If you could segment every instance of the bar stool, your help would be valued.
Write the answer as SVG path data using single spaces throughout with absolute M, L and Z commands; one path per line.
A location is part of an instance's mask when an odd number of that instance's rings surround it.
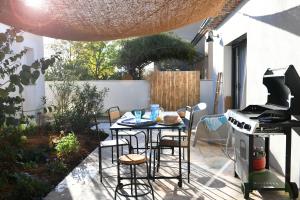
M 118 184 L 115 191 L 115 199 L 117 198 L 117 194 L 118 194 L 125 197 L 133 197 L 136 199 L 139 197 L 144 196 L 150 193 L 151 193 L 152 197 L 153 200 L 154 200 L 154 193 L 153 188 L 150 182 L 148 163 L 147 158 L 145 155 L 137 154 L 126 154 L 128 155 L 123 155 L 119 157 L 119 162 L 120 164 L 130 166 L 130 177 L 128 178 L 124 178 L 118 177 L 121 179 L 129 179 L 131 183 L 127 184 L 124 184 L 120 182 Z M 136 167 L 141 164 L 145 164 L 146 166 L 147 172 L 147 176 L 145 177 L 137 177 L 136 174 Z M 131 191 L 130 194 L 122 192 L 122 189 L 127 186 L 130 186 Z M 139 186 L 144 187 L 142 188 L 146 190 L 146 192 L 138 194 L 138 188 Z M 147 179 L 148 184 L 143 183 L 139 183 L 138 184 L 137 179 Z
M 100 133 L 98 125 L 97 118 L 96 114 L 94 112 L 94 119 L 96 132 L 99 138 L 98 153 L 99 160 L 98 158 L 99 164 L 99 168 L 100 182 L 102 183 L 103 178 L 102 157 L 102 150 L 103 148 L 107 148 L 111 147 L 111 148 L 119 146 L 123 147 L 124 146 L 128 146 L 128 150 L 129 152 L 131 148 L 132 149 L 128 140 L 126 139 L 118 139 L 118 142 L 116 139 L 112 140 L 107 140 L 101 141 L 100 137 Z M 112 148 L 112 163 L 113 161 L 113 152 L 114 152 Z M 117 150 L 119 150 L 118 147 Z

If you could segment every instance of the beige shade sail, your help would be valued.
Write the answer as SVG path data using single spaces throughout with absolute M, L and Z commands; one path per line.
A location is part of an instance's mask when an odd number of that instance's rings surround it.
M 0 0 L 0 22 L 36 34 L 60 39 L 84 41 L 103 40 L 110 40 L 134 36 L 149 35 L 170 30 L 199 21 L 206 18 L 215 16 L 219 14 L 229 0 Z

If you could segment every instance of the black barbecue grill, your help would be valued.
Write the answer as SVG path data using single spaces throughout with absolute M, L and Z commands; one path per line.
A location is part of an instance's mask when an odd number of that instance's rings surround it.
M 241 179 L 242 183 L 242 188 L 245 198 L 249 198 L 249 193 L 253 190 L 284 190 L 289 192 L 291 199 L 298 198 L 298 188 L 296 184 L 290 181 L 291 155 L 291 128 L 300 127 L 300 121 L 291 119 L 293 115 L 300 115 L 300 79 L 294 66 L 290 65 L 288 68 L 278 69 L 268 69 L 265 73 L 263 79 L 263 84 L 268 88 L 268 96 L 266 105 L 250 105 L 241 110 L 228 110 L 226 114 L 228 120 L 232 128 L 232 132 L 234 140 L 235 158 L 235 175 Z M 271 135 L 286 135 L 286 143 L 285 182 L 283 182 L 269 170 L 269 139 Z M 263 147 L 266 154 L 266 163 L 265 170 L 253 171 L 253 157 L 254 149 L 259 146 Z

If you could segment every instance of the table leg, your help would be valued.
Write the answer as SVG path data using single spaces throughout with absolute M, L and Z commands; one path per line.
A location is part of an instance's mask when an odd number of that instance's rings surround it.
M 149 166 L 149 176 L 154 179 L 154 178 L 151 174 L 152 157 L 152 130 L 147 129 L 148 140 L 149 144 L 147 144 L 147 149 L 149 145 L 150 146 L 149 153 L 149 161 L 150 159 Z
M 117 150 L 116 152 L 117 154 L 117 178 L 118 184 L 119 186 L 121 182 L 120 181 L 120 170 L 119 155 L 119 141 L 118 130 L 116 130 L 116 140 L 117 148 L 116 146 Z
M 177 130 L 179 131 L 179 179 L 178 186 L 181 187 L 182 187 L 182 171 L 181 167 L 182 169 L 181 163 L 182 165 L 181 158 L 181 129 Z

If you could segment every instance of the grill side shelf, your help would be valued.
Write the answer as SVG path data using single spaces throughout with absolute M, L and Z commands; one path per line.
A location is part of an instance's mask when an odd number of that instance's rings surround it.
M 259 127 L 262 128 L 271 128 L 278 127 L 287 128 L 300 127 L 300 121 L 296 120 L 290 120 L 281 122 L 267 123 L 259 123 Z

